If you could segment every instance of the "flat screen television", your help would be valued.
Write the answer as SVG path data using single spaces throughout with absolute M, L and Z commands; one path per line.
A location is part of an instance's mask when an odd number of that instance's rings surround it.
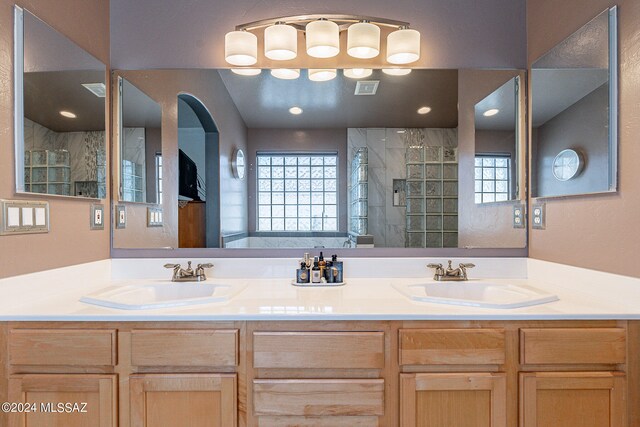
M 195 162 L 181 150 L 179 148 L 179 195 L 198 201 L 201 200 L 198 193 L 197 174 L 197 168 Z

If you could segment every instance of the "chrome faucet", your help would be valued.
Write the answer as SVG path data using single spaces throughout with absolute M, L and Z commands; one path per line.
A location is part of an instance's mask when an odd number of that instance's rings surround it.
M 468 280 L 467 273 L 467 269 L 475 267 L 475 264 L 469 263 L 460 263 L 458 268 L 453 269 L 452 265 L 452 261 L 448 259 L 448 266 L 445 270 L 442 264 L 428 264 L 426 268 L 431 268 L 435 270 L 433 279 L 437 281 L 464 281 Z
M 172 282 L 200 282 L 206 280 L 205 268 L 212 268 L 214 265 L 211 263 L 198 264 L 194 271 L 191 266 L 191 261 L 189 261 L 186 269 L 183 269 L 180 264 L 165 264 L 163 267 L 173 269 Z

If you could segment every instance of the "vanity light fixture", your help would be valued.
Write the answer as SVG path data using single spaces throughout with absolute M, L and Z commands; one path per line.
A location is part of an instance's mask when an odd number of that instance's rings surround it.
M 393 64 L 407 64 L 420 59 L 420 32 L 409 28 L 409 23 L 380 18 L 351 15 L 329 14 L 314 14 L 273 18 L 239 25 L 225 36 L 225 59 L 233 66 L 249 66 L 257 63 L 258 40 L 259 30 L 264 29 L 263 34 L 264 54 L 267 59 L 279 61 L 296 59 L 297 53 L 298 31 L 304 32 L 306 37 L 306 54 L 315 58 L 327 58 L 334 57 L 340 53 L 340 32 L 346 32 L 346 39 L 347 54 L 353 58 L 368 59 L 377 57 L 381 50 L 381 27 L 390 27 L 394 30 L 387 36 L 387 61 Z
M 344 69 L 343 73 L 345 77 L 356 79 L 365 78 L 371 76 L 373 71 L 372 69 L 358 68 L 355 68 L 351 69 Z
M 337 69 L 309 69 L 308 74 L 309 80 L 317 82 L 322 82 L 331 80 L 335 78 L 337 74 Z
M 328 58 L 336 56 L 340 52 L 339 27 L 335 22 L 322 18 L 318 20 L 310 22 L 306 25 L 306 51 L 309 56 L 317 58 Z
M 233 31 L 225 34 L 225 59 L 229 64 L 239 66 L 249 66 L 255 64 L 257 61 L 257 36 L 247 31 Z
M 77 119 L 77 115 L 73 113 L 68 111 L 63 110 L 58 113 L 64 117 L 69 118 L 75 119 L 76 117 Z
M 494 116 L 494 115 L 498 114 L 500 110 L 496 108 L 491 108 L 493 109 L 486 110 L 483 114 L 483 116 L 488 117 Z
M 431 108 L 427 106 L 422 106 L 424 107 L 420 107 L 417 111 L 417 113 L 423 115 L 429 113 L 431 110 Z
M 289 110 L 290 113 L 294 115 L 298 115 L 302 114 L 303 111 L 302 108 L 295 106 L 297 107 L 291 107 Z
M 230 70 L 234 73 L 238 75 L 245 76 L 255 76 L 261 74 L 262 69 L 258 68 L 233 68 Z
M 300 69 L 288 69 L 283 68 L 279 69 L 272 69 L 270 72 L 272 76 L 279 79 L 290 80 L 296 79 L 300 77 Z
M 392 76 L 404 76 L 410 74 L 412 70 L 409 68 L 383 68 L 382 71 L 384 74 Z

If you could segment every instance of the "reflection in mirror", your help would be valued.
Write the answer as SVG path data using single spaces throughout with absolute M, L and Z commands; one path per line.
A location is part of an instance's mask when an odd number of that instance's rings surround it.
M 97 198 L 106 198 L 105 105 L 105 65 L 31 13 L 16 6 L 15 62 L 16 176 L 17 191 L 58 195 Z
M 161 126 L 162 114 L 160 105 L 124 78 L 118 77 L 120 113 L 119 117 L 120 161 L 120 200 L 128 202 L 139 202 L 157 204 L 162 204 L 162 149 Z
M 532 65 L 532 166 L 532 197 L 548 197 L 616 191 L 617 147 L 617 78 L 616 7 L 603 12 L 555 47 Z
M 512 78 L 487 96 L 475 105 L 475 203 L 480 204 L 514 200 L 517 196 L 517 169 L 519 122 L 519 102 L 518 98 L 519 88 L 519 76 Z
M 144 70 L 146 92 L 153 97 L 156 90 L 168 97 L 163 82 L 189 81 L 188 88 L 199 88 L 190 101 L 181 95 L 177 102 L 177 117 L 166 117 L 162 125 L 177 130 L 177 142 L 165 141 L 165 181 L 179 183 L 175 188 L 164 187 L 165 212 L 176 202 L 178 221 L 166 220 L 164 229 L 179 228 L 176 241 L 165 239 L 157 246 L 245 248 L 438 248 L 475 247 L 523 247 L 526 243 L 526 230 L 513 230 L 510 205 L 488 220 L 468 207 L 474 204 L 474 104 L 513 77 L 523 74 L 516 70 L 480 70 L 464 73 L 460 70 L 414 70 L 408 75 L 391 75 L 375 69 L 363 79 L 354 79 L 340 70 L 332 81 L 312 82 L 304 69 L 296 80 L 281 80 L 264 70 L 255 76 L 239 75 L 229 70 Z M 244 155 L 247 176 L 241 180 L 234 167 L 234 155 L 240 147 Z M 511 170 L 518 170 L 520 158 L 514 154 Z M 487 224 L 494 224 L 490 240 L 486 239 Z M 464 105 L 464 122 L 460 121 L 459 105 Z M 137 233 L 130 227 L 117 233 Z M 466 162 L 464 173 L 460 170 L 463 158 Z M 516 198 L 514 189 L 507 197 Z M 512 106 L 512 115 L 520 112 Z M 476 217 L 483 221 L 474 226 Z M 464 131 L 464 141 L 457 138 Z M 148 235 L 156 230 L 143 230 Z

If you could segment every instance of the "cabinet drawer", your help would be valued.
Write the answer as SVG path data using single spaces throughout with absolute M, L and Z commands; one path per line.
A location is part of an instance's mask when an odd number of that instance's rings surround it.
M 350 369 L 384 369 L 384 332 L 254 332 L 253 337 L 254 361 L 254 368 Z
M 9 363 L 13 365 L 80 366 L 112 366 L 116 364 L 116 331 L 112 329 L 12 329 L 9 336 Z
M 622 328 L 549 328 L 545 329 L 531 328 L 522 328 L 520 332 L 520 356 L 522 364 L 615 364 L 624 363 L 626 358 L 626 331 Z
M 238 329 L 228 330 L 132 330 L 131 335 L 131 363 L 135 366 L 200 366 L 235 367 L 238 363 Z
M 505 364 L 505 332 L 501 329 L 401 329 L 399 333 L 400 347 L 400 365 L 446 365 L 469 364 Z
M 384 414 L 384 379 L 328 379 L 316 380 L 285 379 L 281 380 L 253 380 L 254 407 L 255 415 L 288 416 L 379 416 Z

